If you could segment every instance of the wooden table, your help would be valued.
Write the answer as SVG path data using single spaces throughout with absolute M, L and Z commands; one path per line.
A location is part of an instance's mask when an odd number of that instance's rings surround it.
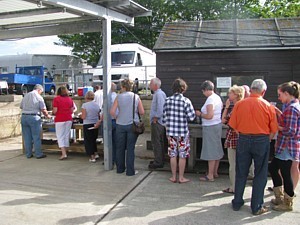
M 190 136 L 190 147 L 191 151 L 190 152 L 190 156 L 188 160 L 188 171 L 192 171 L 194 167 L 196 162 L 197 152 L 198 149 L 201 149 L 201 146 L 197 146 L 197 140 L 198 138 L 202 138 L 202 125 L 198 124 L 190 124 L 188 125 Z M 228 127 L 229 126 L 223 125 L 222 126 L 222 138 L 226 138 L 226 134 Z
M 60 151 L 60 150 L 56 141 L 57 140 L 55 134 L 55 132 L 47 132 L 47 130 L 55 128 L 55 124 L 53 123 L 43 123 L 42 126 L 41 138 L 42 142 L 42 148 L 45 149 L 52 151 Z M 69 148 L 68 151 L 73 152 L 85 152 L 85 149 L 83 141 L 84 141 L 83 136 L 83 124 L 73 124 L 71 128 L 75 130 L 75 133 Z M 99 150 L 103 149 L 103 147 L 102 143 L 97 143 L 97 149 Z M 45 136 L 51 137 L 49 138 L 51 139 L 46 139 Z M 53 140 L 53 143 L 51 143 L 51 140 Z

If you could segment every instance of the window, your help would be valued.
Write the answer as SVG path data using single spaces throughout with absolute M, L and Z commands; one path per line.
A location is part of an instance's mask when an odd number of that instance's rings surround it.
M 8 73 L 8 67 L 0 67 L 0 73 L 4 74 L 7 73 Z
M 133 51 L 121 51 L 117 52 L 111 52 L 111 60 L 112 66 L 115 66 L 125 64 L 133 64 L 134 62 L 135 52 Z M 103 65 L 103 52 L 100 53 L 100 58 L 98 66 L 99 65 Z

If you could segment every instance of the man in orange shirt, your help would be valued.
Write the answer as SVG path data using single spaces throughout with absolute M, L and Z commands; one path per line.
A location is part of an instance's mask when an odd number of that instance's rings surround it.
M 253 185 L 251 201 L 251 210 L 254 215 L 259 215 L 269 211 L 264 205 L 264 191 L 267 181 L 270 141 L 277 131 L 278 127 L 276 116 L 275 109 L 269 102 L 263 99 L 263 97 L 267 89 L 266 83 L 262 79 L 257 79 L 252 82 L 251 89 L 251 96 L 237 103 L 234 108 L 228 125 L 239 132 L 239 136 L 236 157 L 236 171 L 235 194 L 232 203 L 233 210 L 238 211 L 244 204 L 243 196 L 249 170 L 252 160 L 254 160 L 255 174 L 253 182 Z

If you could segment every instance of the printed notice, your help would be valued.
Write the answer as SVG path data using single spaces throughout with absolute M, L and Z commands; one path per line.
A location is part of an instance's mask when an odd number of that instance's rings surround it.
M 217 88 L 230 88 L 232 84 L 231 84 L 232 82 L 231 77 L 217 77 Z

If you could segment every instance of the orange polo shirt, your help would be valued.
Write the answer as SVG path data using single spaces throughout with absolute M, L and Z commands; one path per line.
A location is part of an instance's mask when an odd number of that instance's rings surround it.
M 276 133 L 278 128 L 277 120 L 274 106 L 273 106 L 261 96 L 256 94 L 251 94 L 250 97 L 236 103 L 233 109 L 229 123 L 229 126 L 236 130 L 240 133 L 249 134 L 265 134 Z

